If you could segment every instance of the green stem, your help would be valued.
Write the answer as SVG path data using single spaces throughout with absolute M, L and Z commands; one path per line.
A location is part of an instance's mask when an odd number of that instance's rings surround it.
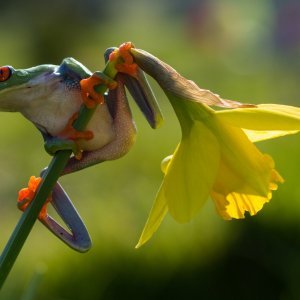
M 69 149 L 62 151 L 58 151 L 53 158 L 43 176 L 43 180 L 38 189 L 34 199 L 22 215 L 13 232 L 4 249 L 0 258 L 0 290 L 3 285 L 21 250 L 48 196 L 51 192 L 54 186 L 67 163 L 72 153 Z M 80 131 L 84 130 L 96 109 L 89 109 L 83 105 L 80 111 L 78 119 L 74 123 L 74 128 Z M 108 62 L 105 67 L 103 73 L 111 78 L 115 77 L 117 72 L 115 68 L 115 62 Z M 107 88 L 105 85 L 99 85 L 95 87 L 96 92 L 100 94 L 104 94 Z

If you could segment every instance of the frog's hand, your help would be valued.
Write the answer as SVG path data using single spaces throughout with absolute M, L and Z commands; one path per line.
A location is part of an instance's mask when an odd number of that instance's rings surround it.
M 55 209 L 70 231 L 70 233 L 59 224 L 50 216 L 48 214 L 43 218 L 38 218 L 48 229 L 69 246 L 74 249 L 80 252 L 84 252 L 88 251 L 91 247 L 91 240 L 87 230 L 81 218 L 76 209 L 73 205 L 70 199 L 59 183 L 57 182 L 52 192 L 52 198 L 50 202 Z

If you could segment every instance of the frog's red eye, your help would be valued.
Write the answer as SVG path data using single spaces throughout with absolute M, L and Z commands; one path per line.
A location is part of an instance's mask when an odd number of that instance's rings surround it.
M 6 67 L 0 67 L 0 82 L 6 81 L 11 75 L 11 71 L 9 67 L 5 66 Z

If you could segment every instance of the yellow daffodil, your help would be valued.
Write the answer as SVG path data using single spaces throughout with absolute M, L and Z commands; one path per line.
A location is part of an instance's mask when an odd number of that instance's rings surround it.
M 167 95 L 175 111 L 180 123 L 182 131 L 182 138 L 174 153 L 162 161 L 162 170 L 164 174 L 164 178 L 137 247 L 149 240 L 161 223 L 168 211 L 175 220 L 181 223 L 187 222 L 195 216 L 209 197 L 212 199 L 220 216 L 226 220 L 244 218 L 245 212 L 255 215 L 272 198 L 272 191 L 277 189 L 277 184 L 282 183 L 283 179 L 275 169 L 273 159 L 268 155 L 261 153 L 253 143 L 258 141 L 295 133 L 300 131 L 300 108 L 275 104 L 249 105 L 223 99 L 209 91 L 201 89 L 193 82 L 185 79 L 169 66 L 143 50 L 132 49 L 132 53 L 138 65 L 157 80 Z M 215 111 L 207 105 L 226 107 L 230 109 Z

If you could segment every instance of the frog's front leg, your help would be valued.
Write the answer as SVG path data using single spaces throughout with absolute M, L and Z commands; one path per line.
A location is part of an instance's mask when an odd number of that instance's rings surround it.
M 104 73 L 97 71 L 90 77 L 85 79 L 82 79 L 80 82 L 82 99 L 84 104 L 86 105 L 86 107 L 91 109 L 95 107 L 97 103 L 98 104 L 103 104 L 104 102 L 104 96 L 100 94 L 95 91 L 95 87 L 98 85 L 103 84 L 110 90 L 111 90 L 117 87 L 117 82 L 104 74 Z

